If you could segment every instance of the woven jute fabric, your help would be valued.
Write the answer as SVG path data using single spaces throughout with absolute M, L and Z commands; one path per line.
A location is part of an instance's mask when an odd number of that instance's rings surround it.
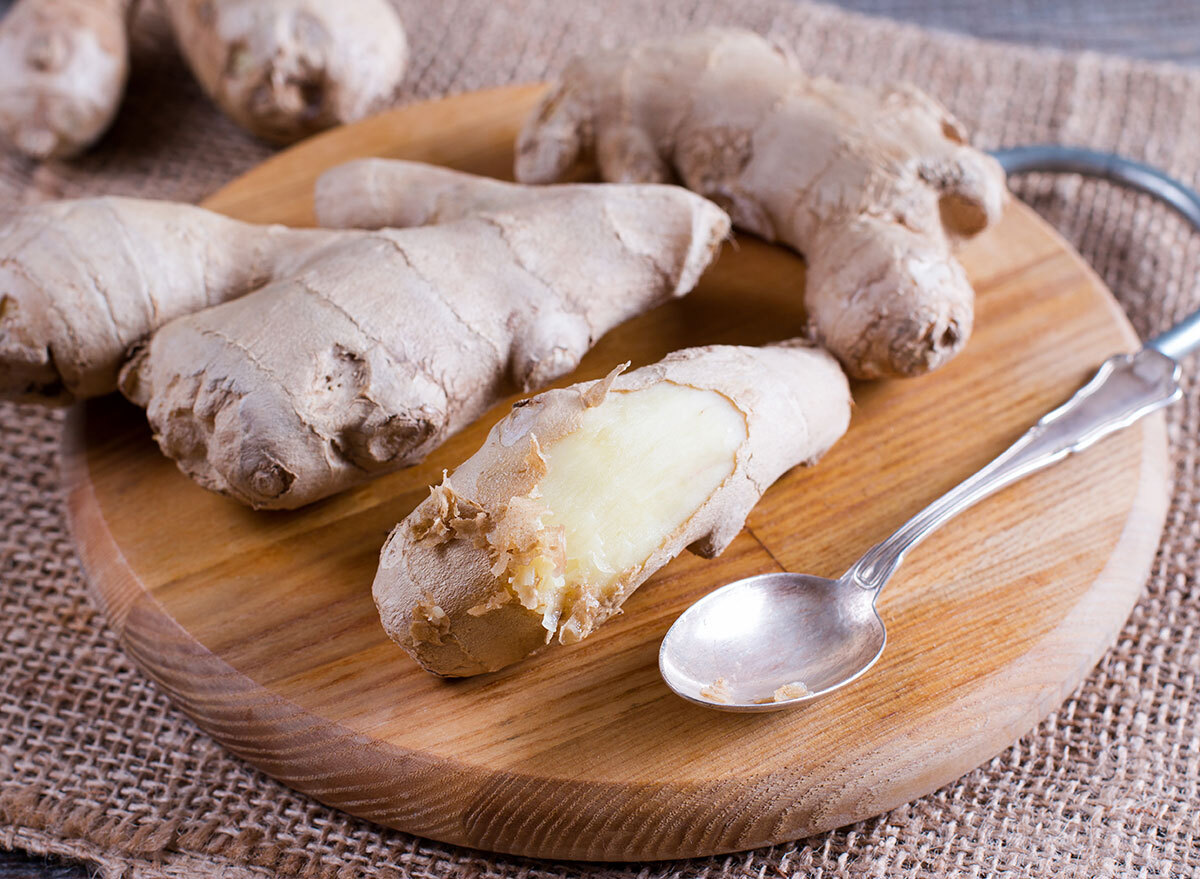
M 553 877 L 570 876 L 671 877 L 1200 876 L 1200 726 L 1195 695 L 1200 677 L 1200 473 L 1200 383 L 1189 381 L 1186 399 L 1169 411 L 1175 488 L 1162 543 L 1142 600 L 1104 660 L 1057 712 L 1001 755 L 949 786 L 885 815 L 805 841 L 732 856 L 650 865 L 555 864 L 467 851 L 370 826 L 294 793 L 226 753 L 179 712 L 128 660 L 91 604 L 65 524 L 58 469 L 62 413 L 0 405 L 0 846 L 81 858 L 109 877 Z M 790 44 L 813 70 L 858 82 L 915 81 L 949 104 L 985 146 L 1054 141 L 1111 149 L 1156 164 L 1195 185 L 1200 167 L 1200 73 L 1088 55 L 1065 55 L 976 42 L 782 0 L 609 0 L 603 4 L 546 0 L 404 0 L 414 59 L 398 102 L 553 76 L 579 50 L 719 23 L 746 25 Z M 132 87 L 114 130 L 94 152 L 71 164 L 0 160 L 0 198 L 21 202 L 105 192 L 197 200 L 270 152 L 216 113 L 189 80 L 153 11 L 139 19 Z M 1108 282 L 1144 336 L 1200 305 L 1200 243 L 1179 219 L 1147 198 L 1071 177 L 1018 180 L 1014 188 L 1062 230 Z

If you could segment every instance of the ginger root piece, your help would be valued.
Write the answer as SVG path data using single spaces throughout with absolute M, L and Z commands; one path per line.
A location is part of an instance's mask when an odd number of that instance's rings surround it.
M 542 199 L 557 189 L 579 191 L 589 188 L 586 184 L 551 188 L 519 185 L 420 162 L 395 159 L 368 158 L 349 161 L 328 170 L 317 179 L 314 191 L 314 209 L 318 225 L 327 228 L 405 228 L 451 222 L 473 213 L 511 208 Z
M 132 0 L 20 0 L 0 22 L 0 139 L 34 159 L 69 157 L 89 147 L 107 130 L 115 115 L 124 92 L 129 67 L 127 31 Z
M 332 168 L 321 175 L 315 184 L 314 205 L 318 225 L 329 228 L 354 228 L 413 227 L 451 222 L 474 213 L 520 207 L 557 195 L 593 191 L 608 184 L 564 184 L 552 187 L 523 185 L 475 175 L 425 163 L 395 159 L 368 158 L 350 161 Z
M 190 205 L 113 197 L 43 203 L 0 217 L 0 398 L 60 404 L 115 391 L 119 370 L 130 347 L 169 320 L 239 296 L 289 269 L 313 247 L 354 233 L 248 225 Z
M 408 59 L 407 39 L 400 18 L 388 0 L 163 0 L 180 48 L 200 84 L 225 113 L 257 136 L 275 142 L 289 142 L 329 127 L 363 118 L 389 104 L 403 77 Z
M 729 231 L 728 217 L 713 204 L 677 186 L 602 186 L 423 229 L 324 232 L 334 240 L 308 253 L 294 271 L 239 299 L 177 319 L 158 330 L 122 371 L 121 390 L 145 409 L 161 449 L 199 484 L 258 508 L 294 508 L 389 471 L 412 464 L 509 393 L 541 387 L 573 369 L 599 336 L 634 315 L 689 292 Z
M 811 336 L 832 351 L 855 378 L 921 375 L 949 360 L 964 344 L 973 324 L 973 291 L 950 249 L 955 240 L 978 233 L 999 217 L 1007 198 L 1003 171 L 994 159 L 968 146 L 961 124 L 934 100 L 910 85 L 874 91 L 807 76 L 765 39 L 745 31 L 712 29 L 681 38 L 646 42 L 624 50 L 601 52 L 574 61 L 523 128 L 517 143 L 516 177 L 527 184 L 559 181 L 580 159 L 594 159 L 606 181 L 665 182 L 676 179 L 728 209 L 736 227 L 799 250 L 809 262 L 805 298 Z
M 785 470 L 819 458 L 848 427 L 851 403 L 847 380 L 832 356 L 801 341 L 763 348 L 716 346 L 683 350 L 640 370 L 544 393 L 520 403 L 493 428 L 483 446 L 447 478 L 391 534 L 382 551 L 373 591 L 385 631 L 429 671 L 446 676 L 467 676 L 503 668 L 556 638 L 563 643 L 577 642 L 614 614 L 639 585 L 686 547 L 707 558 L 719 554 L 737 534 L 759 497 Z

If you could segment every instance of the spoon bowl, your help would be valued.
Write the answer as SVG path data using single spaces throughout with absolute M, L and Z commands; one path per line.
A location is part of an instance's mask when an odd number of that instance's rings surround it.
M 837 580 L 795 573 L 772 573 L 735 581 L 706 596 L 682 614 L 665 636 L 659 655 L 660 672 L 670 688 L 693 703 L 730 711 L 768 711 L 797 705 L 854 681 L 875 663 L 886 644 L 885 628 L 875 609 L 875 599 L 900 564 L 906 552 L 956 514 L 1012 482 L 1085 449 L 1107 435 L 1180 398 L 1177 362 L 1154 345 L 1173 352 L 1200 347 L 1200 315 L 1199 311 L 1181 326 L 1165 333 L 1134 354 L 1117 355 L 1104 362 L 1094 378 L 1063 405 L 1046 415 L 998 458 L 936 500 L 861 557 Z
M 755 576 L 729 583 L 694 604 L 676 621 L 661 644 L 659 659 L 661 673 L 671 689 L 688 700 L 710 707 L 733 711 L 769 711 L 806 701 L 849 683 L 870 668 L 882 653 L 886 639 L 885 628 L 874 607 L 874 592 L 845 579 L 834 580 L 805 574 L 773 573 Z

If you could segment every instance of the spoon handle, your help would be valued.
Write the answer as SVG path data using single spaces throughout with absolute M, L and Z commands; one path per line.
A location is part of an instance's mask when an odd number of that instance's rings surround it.
M 874 546 L 846 573 L 861 586 L 876 592 L 884 586 L 908 550 L 949 519 L 1007 485 L 1085 449 L 1102 438 L 1177 400 L 1180 396 L 1177 362 L 1148 346 L 1132 354 L 1115 355 L 1104 362 L 1094 377 L 1067 402 L 1046 415 L 992 462 L 929 505 L 882 542 Z
M 843 577 L 877 593 L 895 571 L 907 551 L 950 518 L 1007 485 L 1094 444 L 1098 440 L 1177 400 L 1181 395 L 1176 360 L 1200 347 L 1200 310 L 1195 311 L 1132 354 L 1116 355 L 1103 363 L 1094 378 L 1063 405 L 1048 414 L 991 463 L 936 500 L 859 559 Z M 1200 195 L 1188 186 L 1147 165 L 1112 154 L 1055 145 L 1037 145 L 996 151 L 992 153 L 1009 175 L 1031 171 L 1068 172 L 1103 178 L 1151 195 L 1167 203 L 1200 232 Z

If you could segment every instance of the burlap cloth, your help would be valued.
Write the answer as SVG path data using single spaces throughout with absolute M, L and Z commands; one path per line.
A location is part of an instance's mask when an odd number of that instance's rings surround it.
M 1111 652 L 1058 712 L 991 762 L 936 793 L 875 819 L 802 842 L 732 856 L 655 865 L 553 864 L 467 851 L 373 827 L 300 796 L 228 755 L 180 713 L 127 659 L 90 603 L 64 522 L 57 469 L 62 414 L 0 404 L 0 846 L 86 859 L 105 876 L 356 876 L 555 877 L 567 875 L 640 876 L 1200 876 L 1200 727 L 1195 694 L 1200 677 L 1199 510 L 1200 384 L 1191 381 L 1186 400 L 1169 411 L 1176 486 L 1163 541 L 1143 598 Z M 607 3 L 465 0 L 431 3 L 404 1 L 415 56 L 402 101 L 551 76 L 579 49 L 722 22 L 748 26 L 792 42 L 813 69 L 851 80 L 910 79 L 939 96 L 970 126 L 983 146 L 1050 141 L 1090 145 L 1150 161 L 1195 184 L 1200 166 L 1200 72 L 1086 55 L 1064 55 L 943 36 L 785 0 L 622 0 Z M 196 200 L 269 154 L 208 106 L 183 70 L 152 13 L 141 20 L 133 81 L 118 124 L 99 149 L 77 163 L 37 166 L 5 157 L 0 165 L 1 197 L 23 202 L 101 192 Z M 1105 185 L 1063 178 L 1019 181 L 1015 188 L 1070 238 L 1115 291 L 1144 336 L 1199 305 L 1200 242 L 1165 208 Z

